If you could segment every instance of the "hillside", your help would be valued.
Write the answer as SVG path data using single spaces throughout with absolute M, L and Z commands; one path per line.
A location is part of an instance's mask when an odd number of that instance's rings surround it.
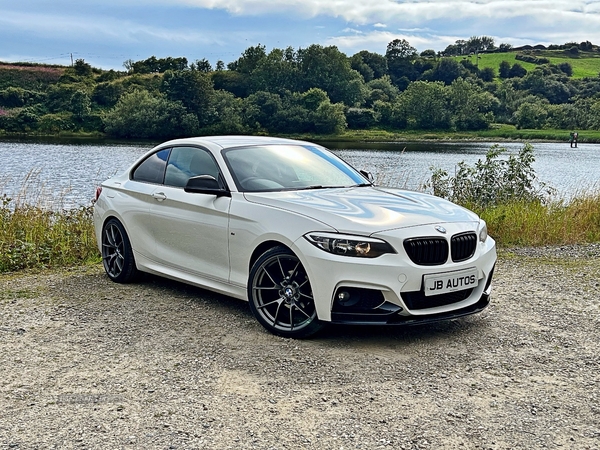
M 578 79 L 596 77 L 600 74 L 600 54 L 596 51 L 579 51 L 577 55 L 572 55 L 563 50 L 527 50 L 525 51 L 517 51 L 502 53 L 482 53 L 478 55 L 478 64 L 476 64 L 475 55 L 461 56 L 455 57 L 458 60 L 468 59 L 480 69 L 488 67 L 493 69 L 497 75 L 502 61 L 508 61 L 511 65 L 518 63 L 525 68 L 528 72 L 534 69 L 539 65 L 517 59 L 517 54 L 531 56 L 540 59 L 546 58 L 552 64 L 557 65 L 563 63 L 569 63 L 573 69 L 572 79 Z

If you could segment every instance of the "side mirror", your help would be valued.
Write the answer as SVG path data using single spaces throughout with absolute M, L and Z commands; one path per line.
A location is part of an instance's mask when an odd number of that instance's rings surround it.
M 373 183 L 374 181 L 374 179 L 371 173 L 367 171 L 363 170 L 359 170 L 359 171 L 369 182 Z
M 200 175 L 189 179 L 184 189 L 185 192 L 192 193 L 199 193 L 203 194 L 216 195 L 217 197 L 224 196 L 231 196 L 231 193 L 226 189 L 222 187 L 215 177 L 208 175 Z

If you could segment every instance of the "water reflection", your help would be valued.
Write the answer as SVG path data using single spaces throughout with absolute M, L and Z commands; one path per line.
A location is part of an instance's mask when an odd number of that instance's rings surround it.
M 72 139 L 68 141 L 62 139 L 41 142 L 31 139 L 13 140 L 9 142 L 0 142 L 0 192 L 13 197 L 21 191 L 28 174 L 34 175 L 25 187 L 30 195 L 62 200 L 66 207 L 88 204 L 98 183 L 114 174 L 124 170 L 148 150 L 154 146 L 156 142 L 91 141 L 87 139 Z M 458 162 L 464 161 L 471 165 L 484 157 L 492 143 L 470 142 L 432 142 L 366 143 L 330 142 L 322 143 L 357 168 L 369 170 L 381 184 L 416 189 L 428 180 L 431 174 L 430 167 L 442 168 L 453 175 Z M 600 144 L 581 144 L 574 150 L 566 143 L 534 143 L 536 161 L 533 166 L 539 179 L 558 189 L 560 194 L 567 197 L 577 192 L 600 188 Z M 513 154 L 519 151 L 522 143 L 501 143 Z

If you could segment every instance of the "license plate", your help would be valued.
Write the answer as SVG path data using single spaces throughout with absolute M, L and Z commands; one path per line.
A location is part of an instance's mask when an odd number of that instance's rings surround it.
M 478 285 L 478 270 L 475 268 L 471 268 L 463 270 L 436 274 L 424 275 L 424 292 L 425 296 L 430 296 L 437 295 L 474 288 Z

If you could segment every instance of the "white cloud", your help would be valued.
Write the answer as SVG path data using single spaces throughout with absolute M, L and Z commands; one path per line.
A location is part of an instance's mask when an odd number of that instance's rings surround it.
M 387 28 L 387 25 L 382 23 L 376 23 L 372 25 L 376 28 Z
M 29 32 L 33 35 L 57 38 L 63 37 L 75 39 L 80 42 L 87 40 L 96 41 L 100 38 L 106 40 L 117 41 L 126 45 L 150 39 L 175 42 L 190 42 L 213 43 L 218 42 L 214 35 L 203 34 L 202 32 L 186 30 L 148 26 L 130 21 L 116 19 L 112 17 L 107 18 L 79 16 L 63 14 L 58 15 L 5 12 L 0 18 L 0 26 L 6 29 L 12 28 L 21 32 Z
M 271 13 L 292 13 L 305 17 L 314 17 L 318 15 L 337 17 L 356 24 L 377 24 L 395 21 L 418 23 L 426 20 L 445 19 L 451 20 L 482 17 L 495 18 L 505 18 L 529 16 L 534 17 L 543 16 L 550 20 L 561 21 L 561 15 L 566 14 L 588 20 L 590 15 L 600 12 L 599 2 L 595 0 L 555 0 L 551 1 L 537 0 L 426 0 L 422 1 L 406 0 L 362 0 L 358 2 L 354 0 L 280 0 L 276 1 L 260 0 L 177 0 L 182 4 L 204 8 L 221 9 L 237 15 L 259 15 Z

